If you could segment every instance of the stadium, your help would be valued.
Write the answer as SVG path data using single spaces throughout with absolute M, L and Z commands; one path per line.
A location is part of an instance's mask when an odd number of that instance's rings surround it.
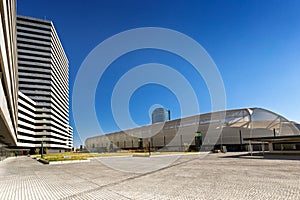
M 91 152 L 108 152 L 122 150 L 138 150 L 149 149 L 153 151 L 206 151 L 226 148 L 227 151 L 242 151 L 257 150 L 282 149 L 294 151 L 300 151 L 300 142 L 295 139 L 283 140 L 279 140 L 270 146 L 270 140 L 263 140 L 263 138 L 270 138 L 274 141 L 274 139 L 286 137 L 299 139 L 300 135 L 299 124 L 295 123 L 276 113 L 262 108 L 244 108 L 207 113 L 158 123 L 122 131 L 97 136 L 86 139 L 85 144 L 87 149 Z

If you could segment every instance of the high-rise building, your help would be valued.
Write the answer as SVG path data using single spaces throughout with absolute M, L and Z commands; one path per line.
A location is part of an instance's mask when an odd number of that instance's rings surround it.
M 17 75 L 17 65 L 16 32 L 16 5 L 14 0 L 2 0 L 0 3 L 0 64 L 0 159 L 1 159 L 3 150 L 1 149 L 7 146 L 12 146 L 16 145 L 17 141 L 17 98 L 18 94 Z
M 160 122 L 164 122 L 170 120 L 170 111 L 165 109 L 166 108 L 159 107 L 155 109 L 154 109 L 152 113 L 152 124 Z
M 42 146 L 52 149 L 63 150 L 72 148 L 72 129 L 69 125 L 69 73 L 68 60 L 65 53 L 52 22 L 47 20 L 42 20 L 29 17 L 17 16 L 17 36 L 18 58 L 18 82 L 19 86 L 18 115 L 18 146 L 32 148 L 38 148 Z

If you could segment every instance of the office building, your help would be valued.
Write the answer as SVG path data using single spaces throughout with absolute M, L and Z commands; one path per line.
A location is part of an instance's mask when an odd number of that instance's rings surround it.
M 156 123 L 163 122 L 170 120 L 170 111 L 165 109 L 166 108 L 159 107 L 157 108 L 155 108 L 152 113 L 152 124 Z
M 5 148 L 9 146 L 14 146 L 17 142 L 17 97 L 18 93 L 17 74 L 17 59 L 16 36 L 16 6 L 14 0 L 4 0 L 0 2 L 0 12 L 1 16 L 0 23 L 0 159 L 6 155 Z
M 71 149 L 72 145 L 72 129 L 69 125 L 69 71 L 68 60 L 65 53 L 52 22 L 47 20 L 42 20 L 29 17 L 17 16 L 17 37 L 18 59 L 18 82 L 19 86 L 18 115 L 18 139 L 17 146 L 22 147 L 27 147 L 31 149 L 40 148 L 43 142 L 44 147 L 54 150 L 58 150 Z

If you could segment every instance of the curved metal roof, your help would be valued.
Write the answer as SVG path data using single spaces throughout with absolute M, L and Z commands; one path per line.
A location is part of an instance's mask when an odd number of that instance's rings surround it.
M 267 130 L 275 131 L 277 135 L 300 135 L 300 131 L 295 125 L 295 124 L 284 117 L 272 111 L 263 108 L 254 107 L 250 108 L 243 108 L 212 112 L 171 120 L 166 122 L 162 122 L 164 127 L 167 126 L 175 128 L 184 125 L 179 122 L 184 121 L 187 123 L 194 123 L 200 126 L 207 126 L 211 124 L 216 123 L 221 124 L 221 128 L 229 127 L 244 128 L 251 129 L 251 135 L 259 135 L 262 129 Z M 127 134 L 131 132 L 140 132 L 151 127 L 159 125 L 159 123 L 154 125 L 148 125 L 134 128 L 126 130 Z M 108 135 L 119 133 L 124 131 L 118 131 L 116 132 L 105 134 Z M 100 134 L 99 136 L 91 137 L 86 140 L 101 136 Z

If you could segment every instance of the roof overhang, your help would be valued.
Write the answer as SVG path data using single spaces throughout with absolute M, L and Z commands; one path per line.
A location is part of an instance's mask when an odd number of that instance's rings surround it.
M 245 141 L 249 141 L 264 142 L 270 142 L 274 143 L 285 142 L 290 142 L 288 143 L 292 142 L 296 143 L 300 142 L 300 135 L 287 135 L 283 136 L 277 136 L 273 137 L 275 136 L 269 137 L 260 137 L 246 138 L 242 139 Z

